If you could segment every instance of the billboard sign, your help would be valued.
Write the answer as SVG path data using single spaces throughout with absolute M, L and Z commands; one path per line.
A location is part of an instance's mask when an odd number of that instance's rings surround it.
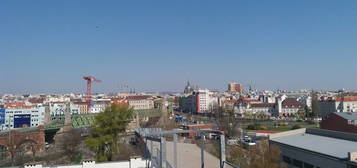
M 17 114 L 19 115 L 14 115 L 14 128 L 30 127 L 31 119 L 31 114 Z
M 5 109 L 4 108 L 0 108 L 0 124 L 5 124 Z

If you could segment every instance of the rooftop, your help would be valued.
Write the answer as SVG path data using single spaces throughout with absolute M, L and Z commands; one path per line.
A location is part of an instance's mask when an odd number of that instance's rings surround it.
M 335 114 L 339 116 L 348 120 L 357 120 L 357 112 L 339 112 L 341 113 L 336 112 Z
M 357 152 L 357 141 L 352 140 L 357 138 L 357 134 L 344 134 L 334 131 L 319 130 L 315 129 L 315 130 L 311 132 L 300 131 L 304 129 L 297 130 L 291 131 L 281 133 L 280 137 L 279 133 L 272 136 L 270 138 L 271 141 L 276 142 L 298 148 L 330 156 L 341 159 L 345 159 L 348 158 L 348 152 Z M 324 132 L 319 135 L 315 133 L 319 131 Z M 339 138 L 336 136 L 341 136 L 345 135 L 347 137 L 343 138 L 343 137 Z M 331 136 L 327 136 L 330 132 Z M 347 140 L 349 137 L 351 140 Z M 333 136 L 332 134 L 337 134 Z

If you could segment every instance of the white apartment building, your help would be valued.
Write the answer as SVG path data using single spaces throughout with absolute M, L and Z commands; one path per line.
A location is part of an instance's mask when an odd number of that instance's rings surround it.
M 103 112 L 108 105 L 107 103 L 99 102 L 92 104 L 91 108 L 90 109 L 90 113 L 98 113 Z
M 209 112 L 213 107 L 216 104 L 218 104 L 218 97 L 215 97 L 214 94 L 207 89 L 198 89 L 193 92 L 193 95 L 195 95 L 196 101 L 196 113 L 201 113 L 201 114 Z
M 48 96 L 44 101 L 44 103 L 48 103 L 61 102 L 70 102 L 70 97 L 58 96 L 56 97 L 52 96 Z
M 66 103 L 50 103 L 49 105 L 49 109 L 50 113 L 52 116 L 57 115 L 64 115 L 67 107 Z M 69 106 L 71 114 L 80 114 L 80 106 L 77 104 L 70 103 L 70 108 Z
M 36 106 L 38 107 L 28 108 L 13 108 L 5 109 L 5 123 L 0 125 L 1 130 L 7 130 L 15 128 L 28 127 L 34 127 L 45 124 L 44 123 L 45 109 L 45 107 L 41 106 Z

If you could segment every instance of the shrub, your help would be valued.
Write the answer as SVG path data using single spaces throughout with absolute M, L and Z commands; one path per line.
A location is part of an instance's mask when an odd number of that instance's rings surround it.
M 255 130 L 260 129 L 258 128 L 262 126 L 261 125 L 257 123 L 253 124 L 251 124 L 247 126 L 247 129 L 251 130 Z
M 309 124 L 316 124 L 316 122 L 312 120 L 307 120 L 306 122 Z
M 260 130 L 267 130 L 267 126 L 261 126 L 257 128 Z
M 289 124 L 286 122 L 280 122 L 279 121 L 278 126 L 287 126 Z
M 293 130 L 302 128 L 302 126 L 301 125 L 297 125 L 297 124 L 293 126 L 292 127 L 291 129 Z

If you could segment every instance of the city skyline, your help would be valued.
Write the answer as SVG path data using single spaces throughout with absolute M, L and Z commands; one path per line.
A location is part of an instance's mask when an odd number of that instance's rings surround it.
M 279 0 L 274 3 L 246 1 L 227 1 L 218 3 L 214 1 L 173 1 L 169 3 L 164 1 L 133 1 L 127 2 L 109 1 L 105 3 L 92 1 L 70 1 L 52 2 L 40 1 L 35 2 L 14 1 L 0 2 L 0 18 L 1 22 L 0 35 L 0 61 L 2 81 L 0 85 L 0 93 L 85 93 L 85 82 L 81 76 L 92 75 L 104 81 L 93 86 L 94 92 L 120 92 L 120 86 L 126 84 L 138 91 L 182 91 L 187 80 L 203 88 L 225 90 L 228 83 L 234 81 L 260 89 L 297 89 L 335 90 L 343 88 L 350 90 L 357 90 L 354 68 L 357 62 L 357 49 L 355 45 L 357 41 L 357 1 L 308 1 L 290 2 Z

